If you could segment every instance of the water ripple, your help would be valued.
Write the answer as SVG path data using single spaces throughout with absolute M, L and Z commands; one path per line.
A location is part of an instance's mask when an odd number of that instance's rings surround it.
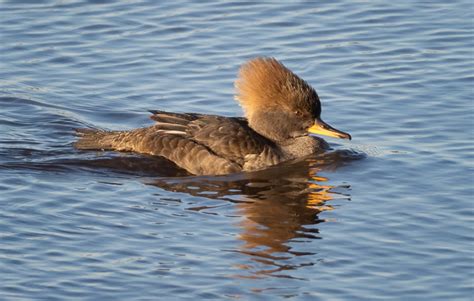
M 236 1 L 191 3 L 187 1 L 24 0 L 0 2 L 0 237 L 1 295 L 4 300 L 33 299 L 95 299 L 153 300 L 160 296 L 166 299 L 308 299 L 467 300 L 472 296 L 472 184 L 473 169 L 472 110 L 473 5 L 470 1 L 446 2 L 335 1 L 324 3 L 247 3 Z M 233 100 L 233 81 L 241 62 L 259 55 L 275 56 L 314 86 L 323 100 L 323 119 L 350 132 L 355 139 L 349 143 L 330 140 L 335 152 L 255 173 L 216 177 L 191 177 L 170 162 L 131 154 L 77 152 L 72 146 L 75 128 L 129 129 L 152 124 L 146 113 L 151 109 L 241 116 L 241 109 Z

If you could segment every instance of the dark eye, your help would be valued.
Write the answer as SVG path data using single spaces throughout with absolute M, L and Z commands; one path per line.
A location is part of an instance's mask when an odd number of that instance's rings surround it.
M 295 113 L 294 114 L 299 117 L 301 117 L 303 114 L 301 111 L 297 110 L 293 112 Z

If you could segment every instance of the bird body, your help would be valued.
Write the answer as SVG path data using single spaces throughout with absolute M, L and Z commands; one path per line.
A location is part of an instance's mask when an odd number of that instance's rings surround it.
M 199 175 L 215 175 L 262 169 L 286 161 L 307 156 L 327 149 L 328 145 L 323 139 L 307 135 L 313 130 L 343 138 L 351 138 L 348 134 L 335 130 L 323 122 L 319 116 L 321 111 L 319 99 L 314 89 L 275 59 L 271 58 L 257 58 L 244 65 L 240 71 L 240 76 L 236 83 L 238 94 L 236 98 L 243 107 L 247 118 L 190 113 L 174 113 L 162 111 L 152 111 L 151 117 L 155 122 L 153 126 L 127 131 L 105 131 L 89 129 L 78 129 L 80 138 L 75 144 L 76 149 L 87 150 L 110 150 L 132 152 L 164 157 L 192 174 Z

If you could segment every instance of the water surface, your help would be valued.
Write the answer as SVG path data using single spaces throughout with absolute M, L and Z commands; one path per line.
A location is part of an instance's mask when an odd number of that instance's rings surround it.
M 473 291 L 473 116 L 474 43 L 472 2 L 350 1 L 287 4 L 226 2 L 93 1 L 3 1 L 0 5 L 0 287 L 1 300 L 191 300 L 202 299 L 279 300 L 472 300 Z M 323 119 L 354 137 L 350 142 L 328 139 L 334 149 L 331 153 L 257 172 L 219 177 L 190 177 L 165 160 L 128 154 L 74 151 L 74 128 L 127 129 L 150 125 L 147 109 L 241 116 L 241 109 L 233 100 L 233 81 L 242 62 L 259 55 L 275 56 L 315 87 L 323 102 Z

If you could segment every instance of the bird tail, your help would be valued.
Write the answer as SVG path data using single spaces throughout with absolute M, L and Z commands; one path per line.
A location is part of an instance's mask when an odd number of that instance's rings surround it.
M 114 139 L 117 135 L 117 132 L 92 129 L 80 128 L 82 129 L 76 129 L 76 133 L 79 138 L 73 145 L 76 149 L 85 150 L 110 150 L 114 149 Z

